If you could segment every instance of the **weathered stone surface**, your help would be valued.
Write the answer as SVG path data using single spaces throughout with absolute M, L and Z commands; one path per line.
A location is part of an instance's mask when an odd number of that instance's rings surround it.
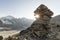
M 22 40 L 24 40 L 24 38 L 28 40 L 47 40 L 48 37 L 47 37 L 50 30 L 49 23 L 50 20 L 52 15 L 53 15 L 53 12 L 49 10 L 51 9 L 48 9 L 45 5 L 41 4 L 34 12 L 36 16 L 37 13 L 40 17 L 40 18 L 35 20 L 31 26 L 32 27 L 30 27 L 25 30 L 20 32 L 20 36 Z
M 42 15 L 46 15 L 50 17 L 54 14 L 53 13 L 50 9 L 46 8 L 48 7 L 42 4 L 33 12 L 36 14 L 40 14 L 40 17 Z

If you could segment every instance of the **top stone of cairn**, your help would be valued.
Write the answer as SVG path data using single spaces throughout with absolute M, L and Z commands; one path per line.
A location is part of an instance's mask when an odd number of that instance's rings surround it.
M 48 10 L 48 7 L 42 4 L 33 12 L 36 14 L 41 15 L 39 16 L 44 15 L 48 15 L 46 16 L 50 17 L 54 14 L 53 13 L 49 8 Z

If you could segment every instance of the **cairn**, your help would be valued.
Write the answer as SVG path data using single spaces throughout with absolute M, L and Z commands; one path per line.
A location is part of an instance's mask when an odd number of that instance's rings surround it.
M 39 18 L 34 17 L 37 19 L 32 23 L 31 27 L 27 28 L 27 29 L 20 32 L 20 40 L 47 40 L 48 33 L 50 32 L 51 27 L 49 25 L 50 19 L 53 17 L 50 17 L 54 14 L 53 13 L 50 9 L 46 8 L 48 7 L 42 4 L 34 11 L 34 16 L 38 15 L 36 16 Z
M 36 20 L 32 23 L 31 27 L 27 28 L 27 29 L 20 32 L 20 40 L 47 40 L 48 33 L 50 32 L 51 27 L 49 26 L 49 22 L 52 17 L 50 17 L 54 14 L 53 13 L 51 10 L 47 8 L 48 7 L 42 4 L 33 12 L 35 13 L 34 16 L 38 15 L 40 17 L 36 18 Z

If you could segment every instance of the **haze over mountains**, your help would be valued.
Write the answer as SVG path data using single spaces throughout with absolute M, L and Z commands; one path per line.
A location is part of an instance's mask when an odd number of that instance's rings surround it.
M 12 16 L 8 16 L 0 18 L 0 27 L 4 27 L 12 29 L 21 29 L 19 30 L 24 29 L 30 26 L 34 20 L 25 18 L 16 18 Z

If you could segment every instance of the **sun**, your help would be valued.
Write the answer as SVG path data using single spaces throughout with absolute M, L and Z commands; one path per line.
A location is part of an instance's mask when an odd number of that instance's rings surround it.
M 39 18 L 39 15 L 35 15 L 35 18 Z

